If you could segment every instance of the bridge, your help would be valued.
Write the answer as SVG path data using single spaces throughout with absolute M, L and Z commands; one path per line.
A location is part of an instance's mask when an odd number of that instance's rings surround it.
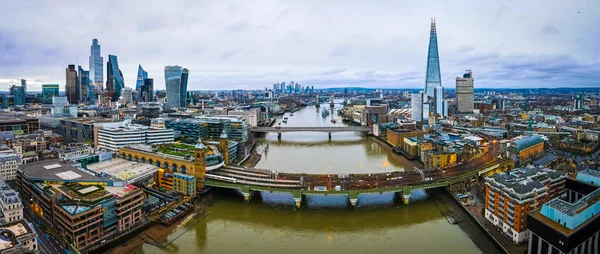
M 371 128 L 360 126 L 346 126 L 344 127 L 255 127 L 250 129 L 250 132 L 261 133 L 268 133 L 266 132 L 278 133 L 279 138 L 281 135 L 281 133 L 290 132 L 318 132 L 329 133 L 331 138 L 331 133 L 342 132 L 361 132 L 368 133 L 373 132 Z
M 513 160 L 498 158 L 499 153 L 495 146 L 500 145 L 495 142 L 490 142 L 488 152 L 484 155 L 468 162 L 438 170 L 402 172 L 397 171 L 382 173 L 358 174 L 310 174 L 278 173 L 269 170 L 228 166 L 207 173 L 204 180 L 204 185 L 208 186 L 233 189 L 237 189 L 242 192 L 245 201 L 249 202 L 255 192 L 287 193 L 292 194 L 296 208 L 301 208 L 303 197 L 309 195 L 318 195 L 322 196 L 335 195 L 349 196 L 350 205 L 355 207 L 359 194 L 373 194 L 394 193 L 401 194 L 404 203 L 408 205 L 412 191 L 443 187 L 473 179 L 489 171 L 499 169 L 510 169 L 513 165 Z

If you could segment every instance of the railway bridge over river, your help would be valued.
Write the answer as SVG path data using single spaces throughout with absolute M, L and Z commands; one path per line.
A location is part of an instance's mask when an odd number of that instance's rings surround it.
M 371 133 L 372 129 L 368 127 L 364 126 L 355 126 L 333 127 L 309 127 L 311 126 L 305 127 L 282 127 L 279 126 L 275 127 L 255 127 L 250 129 L 250 132 L 259 133 L 277 133 L 280 138 L 282 133 L 291 132 L 319 132 L 328 133 L 331 138 L 331 133 L 344 132 L 356 132 Z
M 303 196 L 310 195 L 326 196 L 331 195 L 341 195 L 348 196 L 350 204 L 354 207 L 357 203 L 359 194 L 373 194 L 394 193 L 401 194 L 404 203 L 408 205 L 412 190 L 423 190 L 448 186 L 452 184 L 467 181 L 493 170 L 512 167 L 512 160 L 500 158 L 496 152 L 488 152 L 482 156 L 461 164 L 439 170 L 426 171 L 422 170 L 403 172 L 398 171 L 382 173 L 358 174 L 313 174 L 281 173 L 269 170 L 228 166 L 207 172 L 204 182 L 205 186 L 235 189 L 241 190 L 245 201 L 249 202 L 255 192 L 286 193 L 293 194 L 294 202 L 297 209 L 301 207 Z

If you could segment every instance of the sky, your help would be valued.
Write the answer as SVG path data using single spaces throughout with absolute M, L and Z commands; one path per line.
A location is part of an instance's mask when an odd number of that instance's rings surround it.
M 117 55 L 126 86 L 135 87 L 138 63 L 142 65 L 154 81 L 155 89 L 164 89 L 164 65 L 180 65 L 190 70 L 188 90 L 256 89 L 271 88 L 273 83 L 293 81 L 318 88 L 339 87 L 401 88 L 424 88 L 431 17 L 436 19 L 443 86 L 455 88 L 455 78 L 462 75 L 466 69 L 472 69 L 476 88 L 600 87 L 600 0 L 464 1 L 355 1 L 351 0 L 341 1 L 275 1 L 270 0 L 248 1 L 110 1 L 82 1 L 2 0 L 0 6 L 0 90 L 6 91 L 11 84 L 19 85 L 21 78 L 28 80 L 28 91 L 41 91 L 41 84 L 59 84 L 62 92 L 65 84 L 65 68 L 70 64 L 78 64 L 88 70 L 91 40 L 97 37 L 106 63 L 109 54 Z

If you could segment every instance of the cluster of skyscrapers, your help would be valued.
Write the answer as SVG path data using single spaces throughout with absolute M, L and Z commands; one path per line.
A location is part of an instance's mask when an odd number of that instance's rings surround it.
M 295 81 L 291 81 L 291 83 L 286 85 L 286 82 L 277 83 L 273 84 L 273 87 L 272 92 L 279 93 L 285 93 L 289 94 L 294 93 L 310 93 L 314 92 L 314 86 L 307 86 L 303 87 L 298 83 L 293 82 Z
M 117 55 L 108 55 L 108 60 L 106 64 L 106 83 L 104 83 L 103 74 L 103 58 L 101 55 L 101 47 L 97 39 L 93 39 L 90 50 L 89 65 L 89 70 L 84 70 L 81 66 L 69 65 L 66 69 L 66 73 L 65 94 L 69 103 L 74 104 L 85 103 L 103 105 L 108 106 L 121 99 L 123 103 L 130 103 L 135 101 L 146 102 L 154 101 L 154 84 L 153 79 L 148 77 L 148 72 L 143 69 L 141 65 L 138 66 L 138 72 L 135 89 L 136 90 L 126 89 L 123 74 L 119 67 Z M 165 81 L 167 96 L 167 105 L 174 107 L 186 107 L 188 104 L 187 94 L 188 96 L 187 87 L 189 70 L 179 66 L 165 66 Z M 43 100 L 46 105 L 52 103 L 52 96 L 58 96 L 58 85 L 52 84 L 44 84 L 42 88 Z M 13 86 L 17 94 L 21 94 L 20 87 Z M 17 101 L 23 105 L 24 103 L 24 91 L 23 94 L 23 99 Z
M 438 47 L 437 40 L 437 33 L 435 19 L 433 19 L 431 24 L 426 77 L 425 90 L 415 94 L 411 94 L 411 101 L 412 119 L 418 121 L 428 121 L 430 116 L 437 117 L 448 117 L 448 100 L 444 99 L 444 89 L 441 83 L 441 78 Z M 473 75 L 471 70 L 467 70 L 463 77 L 456 77 L 456 101 L 458 114 L 473 113 L 474 107 L 474 96 L 473 98 L 474 88 Z

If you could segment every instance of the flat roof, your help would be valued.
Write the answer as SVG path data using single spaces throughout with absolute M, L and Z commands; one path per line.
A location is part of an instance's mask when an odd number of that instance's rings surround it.
M 92 171 L 98 173 L 103 173 L 124 181 L 130 180 L 140 176 L 143 176 L 157 172 L 159 167 L 146 163 L 138 163 L 120 158 L 113 158 L 113 159 L 101 162 L 88 165 L 87 168 Z
M 105 181 L 105 180 L 87 173 L 73 166 L 79 164 L 79 163 L 68 161 L 61 161 L 61 159 L 52 159 L 50 160 L 46 160 L 20 165 L 19 167 L 25 175 L 30 178 L 42 180 L 69 181 Z

